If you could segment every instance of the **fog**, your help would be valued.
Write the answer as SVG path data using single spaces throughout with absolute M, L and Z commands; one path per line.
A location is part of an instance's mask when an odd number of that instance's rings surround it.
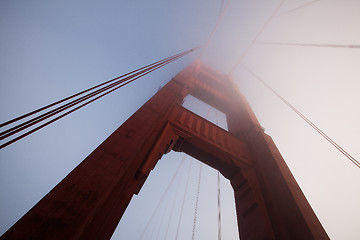
M 236 66 L 231 76 L 247 99 L 265 130 L 273 139 L 305 195 L 331 239 L 360 239 L 360 206 L 359 169 L 333 147 L 252 76 L 242 65 L 252 70 L 335 141 L 356 158 L 360 159 L 358 142 L 360 116 L 359 109 L 360 49 L 274 45 L 265 43 L 287 43 L 355 45 L 360 43 L 360 2 L 356 0 L 320 0 L 299 9 L 310 0 L 286 0 L 260 34 L 259 33 L 281 0 L 232 0 L 216 32 L 203 53 L 202 62 L 224 74 L 229 74 L 246 50 L 240 65 Z M 217 21 L 222 4 L 221 0 L 127 1 L 14 1 L 2 0 L 0 6 L 0 123 L 137 68 L 177 53 L 206 43 Z M 144 103 L 173 77 L 200 56 L 198 51 L 143 78 L 0 151 L 0 235 L 8 229 Z M 182 161 L 182 155 L 172 153 L 162 158 L 142 190 L 129 206 L 138 212 L 127 211 L 113 239 L 137 239 L 153 209 L 141 204 L 142 195 L 151 192 L 154 199 L 142 201 L 157 204 L 168 180 Z M 202 191 L 199 197 L 198 223 L 196 233 L 196 239 L 216 239 L 216 198 L 217 172 L 205 166 L 202 170 Z M 226 179 L 222 178 L 223 239 L 230 239 L 238 234 L 234 218 L 232 192 Z M 188 239 L 192 232 L 194 190 L 187 203 L 185 224 L 181 228 L 181 239 Z M 200 162 L 189 158 L 184 161 L 182 182 L 186 179 L 186 170 L 192 161 L 190 189 L 196 189 Z M 193 100 L 187 106 L 207 111 Z M 165 237 L 164 224 L 157 236 Z M 169 229 L 175 228 L 175 223 L 171 223 Z M 251 44 L 258 34 L 257 42 Z M 178 210 L 172 218 L 177 218 Z

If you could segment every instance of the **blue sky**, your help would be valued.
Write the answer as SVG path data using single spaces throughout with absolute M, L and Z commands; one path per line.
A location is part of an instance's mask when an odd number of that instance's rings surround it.
M 214 26 L 220 10 L 221 0 L 127 1 L 10 1 L 2 0 L 0 5 L 0 121 L 2 122 L 147 64 L 182 51 L 205 43 Z M 194 53 L 147 76 L 103 99 L 0 151 L 0 235 L 49 191 L 162 86 L 198 56 Z M 238 67 L 233 73 L 232 77 L 248 100 L 267 133 L 271 135 L 325 229 L 332 239 L 360 239 L 360 231 L 357 224 L 360 220 L 360 191 L 356 184 L 360 181 L 359 169 L 334 149 L 242 68 Z M 254 44 L 243 59 L 243 63 L 254 71 L 356 158 L 360 158 L 358 142 L 360 116 L 358 105 L 359 101 L 360 50 L 305 47 L 291 47 Z M 356 0 L 320 0 L 313 4 L 288 14 L 274 18 L 259 37 L 258 41 L 307 43 L 360 44 L 359 18 L 360 2 Z M 203 61 L 220 72 L 227 74 L 280 2 L 279 0 L 232 0 L 220 26 L 203 57 Z M 161 175 L 165 167 L 170 173 L 182 158 L 175 156 L 171 159 L 163 158 L 148 180 L 165 177 Z M 286 0 L 278 12 L 285 12 L 310 1 L 304 0 Z M 128 227 L 122 220 L 120 228 L 136 229 L 129 219 Z M 209 171 L 208 182 L 216 178 L 216 172 Z M 137 239 L 129 232 L 126 239 Z M 234 230 L 228 229 L 226 233 L 232 234 Z M 197 104 L 190 101 L 189 106 Z M 214 193 L 208 193 L 215 198 Z

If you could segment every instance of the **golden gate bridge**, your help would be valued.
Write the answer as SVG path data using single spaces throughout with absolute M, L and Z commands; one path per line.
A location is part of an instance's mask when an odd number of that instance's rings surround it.
M 349 45 L 351 46 L 345 44 L 341 45 L 342 44 L 337 44 L 335 47 L 338 48 L 345 47 L 343 48 L 349 47 L 353 48 L 355 47 L 356 49 L 356 45 Z M 313 44 L 312 48 L 313 47 L 318 47 L 316 46 L 320 44 L 318 44 Z M 276 15 L 271 15 L 269 19 L 271 19 Z M 268 22 L 266 22 L 265 26 L 270 23 L 272 22 L 270 20 L 268 24 Z M 304 45 L 307 47 L 310 47 L 308 43 L 307 45 L 305 44 L 301 44 Z M 287 43 L 274 43 L 277 44 L 281 44 L 283 45 Z M 268 44 L 275 44 L 271 42 L 267 42 L 269 43 L 265 43 Z M 335 46 L 323 46 L 326 47 L 333 47 Z M 280 6 L 278 9 L 281 9 L 281 7 L 280 5 L 277 6 Z M 257 35 L 254 35 L 256 36 L 255 39 L 256 41 Z M 291 43 L 287 44 L 289 45 L 293 44 Z M 226 6 L 226 3 L 223 5 Z M 250 43 L 252 44 L 256 43 L 254 42 L 255 43 Z M 247 49 L 245 52 L 248 51 Z

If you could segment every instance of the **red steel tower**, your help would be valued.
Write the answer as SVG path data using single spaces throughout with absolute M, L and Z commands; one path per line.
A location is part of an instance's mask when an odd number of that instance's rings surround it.
M 5 239 L 109 239 L 116 227 L 134 193 L 138 193 L 150 172 L 162 156 L 172 150 L 183 152 L 220 171 L 231 183 L 234 190 L 239 231 L 241 240 L 258 239 L 287 239 L 292 240 L 329 239 L 321 224 L 314 213 L 271 138 L 263 130 L 247 102 L 232 80 L 199 63 L 195 62 L 177 75 L 163 87 L 96 149 L 49 193 L 0 238 Z M 189 94 L 201 100 L 226 114 L 228 126 L 228 132 L 222 129 L 181 106 L 183 101 Z

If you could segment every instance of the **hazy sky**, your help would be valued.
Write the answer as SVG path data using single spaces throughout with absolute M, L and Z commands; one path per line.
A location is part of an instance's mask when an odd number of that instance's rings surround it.
M 221 0 L 87 1 L 31 1 L 1 0 L 0 8 L 0 123 L 109 79 L 160 59 L 205 43 L 213 28 L 220 11 Z M 195 53 L 147 76 L 111 95 L 0 151 L 0 235 L 21 217 L 162 86 L 197 57 L 199 53 Z M 232 77 L 248 100 L 263 127 L 271 135 L 307 198 L 331 239 L 360 239 L 360 187 L 360 170 L 335 149 L 243 69 L 239 66 L 233 73 Z M 359 143 L 360 101 L 360 49 L 279 46 L 254 44 L 243 59 L 243 63 L 255 72 L 357 159 L 360 159 Z M 259 37 L 258 42 L 279 42 L 329 44 L 360 44 L 360 0 L 321 0 L 299 10 L 274 18 Z M 231 0 L 228 10 L 203 58 L 204 63 L 227 75 L 281 0 Z M 141 201 L 157 204 L 167 182 L 181 162 L 182 155 L 172 153 L 162 159 L 125 215 L 114 238 L 137 239 L 153 208 L 141 205 Z M 196 235 L 198 239 L 217 239 L 216 230 L 216 219 L 204 227 L 206 213 L 216 218 L 216 171 L 203 167 L 198 224 Z M 182 239 L 188 239 L 191 234 L 193 208 L 199 162 L 187 159 L 182 167 L 182 184 L 178 191 L 180 197 L 190 162 L 192 162 L 191 181 L 186 223 L 182 227 Z M 237 232 L 231 214 L 233 207 L 228 182 L 222 178 L 224 219 L 223 236 L 230 240 Z M 278 13 L 282 13 L 307 3 L 311 0 L 286 0 Z M 187 104 L 189 108 L 198 108 L 195 101 L 189 100 Z M 153 235 L 166 236 L 162 229 Z M 207 198 L 215 200 L 202 201 Z M 170 229 L 175 227 L 171 222 Z

